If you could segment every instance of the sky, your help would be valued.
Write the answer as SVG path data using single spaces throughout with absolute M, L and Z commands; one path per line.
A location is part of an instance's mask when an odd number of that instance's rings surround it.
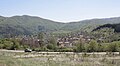
M 9 17 L 17 15 L 24 15 L 37 16 L 48 19 L 60 22 L 67 22 L 78 21 L 87 19 L 100 18 L 105 18 L 116 17 L 120 17 L 120 0 L 0 0 L 0 15 L 2 16 Z

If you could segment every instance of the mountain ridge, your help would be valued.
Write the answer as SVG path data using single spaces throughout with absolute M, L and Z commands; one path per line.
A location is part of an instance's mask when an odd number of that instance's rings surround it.
M 6 34 L 22 35 L 28 35 L 36 33 L 43 31 L 47 32 L 62 31 L 60 30 L 67 31 L 82 30 L 91 30 L 96 27 L 100 25 L 106 24 L 111 23 L 109 24 L 120 23 L 120 17 L 108 18 L 100 19 L 96 19 L 84 20 L 76 22 L 63 23 L 54 21 L 53 20 L 45 19 L 40 17 L 34 16 L 25 15 L 19 16 L 18 15 L 16 16 L 8 17 L 0 16 L 0 33 L 1 35 Z M 90 28 L 87 28 L 88 27 Z

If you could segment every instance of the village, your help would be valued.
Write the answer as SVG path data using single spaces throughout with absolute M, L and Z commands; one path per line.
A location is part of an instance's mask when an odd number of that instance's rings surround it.
M 80 42 L 87 43 L 91 41 L 92 39 L 92 37 L 85 35 L 81 33 L 82 34 L 78 33 L 80 34 L 72 34 L 74 35 L 69 34 L 69 35 L 55 38 L 55 40 L 57 44 L 58 47 L 66 47 L 71 48 L 69 47 L 74 47 L 75 45 L 76 44 Z M 25 44 L 30 46 L 33 47 L 38 47 L 40 42 L 45 42 L 45 44 L 49 44 L 49 40 L 48 37 L 45 37 L 44 40 L 38 39 L 37 35 L 36 37 L 31 36 L 33 37 L 29 36 L 25 36 L 23 37 L 22 37 L 19 39 L 21 43 L 21 44 Z

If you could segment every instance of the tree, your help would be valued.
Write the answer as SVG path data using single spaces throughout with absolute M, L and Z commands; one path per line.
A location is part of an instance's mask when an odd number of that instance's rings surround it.
M 20 45 L 18 41 L 14 40 L 13 42 L 12 40 L 13 44 L 11 48 L 13 50 L 20 49 Z
M 81 42 L 77 42 L 79 43 L 75 46 L 77 47 L 76 50 L 78 52 L 83 52 L 85 49 L 84 44 Z
M 14 44 L 10 41 L 5 40 L 4 43 L 3 49 L 11 49 L 11 48 L 13 45 Z
M 51 36 L 49 40 L 49 43 L 54 44 L 52 45 L 57 46 L 57 42 L 55 37 L 53 36 Z
M 3 49 L 4 45 L 5 44 L 0 44 L 0 49 Z
M 99 44 L 98 43 L 98 47 L 97 51 L 100 52 L 104 52 L 106 48 L 105 49 L 105 45 Z
M 38 40 L 39 38 L 38 42 L 41 48 L 42 47 L 44 46 L 44 33 L 42 32 L 41 31 L 38 35 Z
M 54 36 L 51 36 L 49 39 L 49 41 L 47 47 L 49 49 L 56 50 L 57 46 L 57 42 Z
M 116 43 L 112 43 L 110 44 L 109 44 L 107 49 L 108 49 L 109 52 L 114 52 L 118 51 L 118 47 Z
M 91 40 L 89 44 L 88 49 L 89 52 L 93 52 L 98 51 L 98 44 L 95 40 Z

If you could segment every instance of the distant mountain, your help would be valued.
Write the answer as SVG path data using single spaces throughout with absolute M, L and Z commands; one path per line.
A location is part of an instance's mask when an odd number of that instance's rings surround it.
M 106 24 L 110 23 L 108 24 L 120 23 L 120 17 L 113 18 L 99 19 L 94 19 L 81 21 L 75 22 L 65 23 L 57 22 L 50 20 L 34 16 L 22 15 L 24 16 L 18 16 L 6 17 L 0 16 L 0 35 L 10 34 L 11 35 L 28 35 L 36 33 L 43 31 L 47 32 L 62 31 L 60 30 L 64 31 L 68 31 L 83 30 L 91 30 L 96 27 L 100 25 Z

